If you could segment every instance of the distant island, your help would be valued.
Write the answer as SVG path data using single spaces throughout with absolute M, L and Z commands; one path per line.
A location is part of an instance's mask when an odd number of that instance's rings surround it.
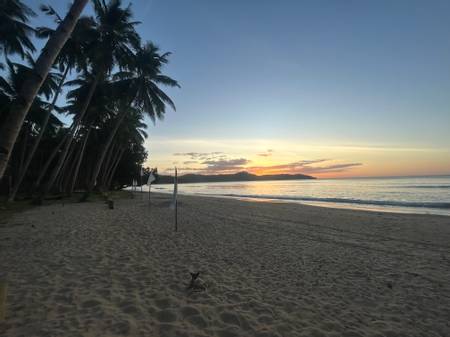
M 204 175 L 198 174 L 186 174 L 178 177 L 178 183 L 192 183 L 215 182 L 226 182 L 249 181 L 257 181 L 280 180 L 287 180 L 310 179 L 315 179 L 317 178 L 308 175 L 300 174 L 287 174 L 265 175 L 258 175 L 252 174 L 245 171 L 232 174 Z M 173 176 L 162 175 L 158 175 L 157 179 L 155 183 L 162 184 L 173 183 Z

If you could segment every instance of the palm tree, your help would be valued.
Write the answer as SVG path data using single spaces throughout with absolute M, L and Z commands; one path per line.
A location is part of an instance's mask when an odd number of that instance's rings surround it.
M 120 111 L 116 119 L 115 125 L 105 143 L 99 156 L 92 176 L 85 195 L 83 199 L 87 198 L 95 185 L 104 160 L 110 146 L 118 130 L 130 109 L 131 105 L 143 113 L 147 114 L 154 123 L 156 119 L 162 119 L 165 113 L 166 105 L 171 106 L 175 111 L 175 105 L 168 95 L 157 86 L 161 84 L 172 87 L 179 87 L 178 82 L 161 73 L 164 65 L 168 63 L 169 52 L 160 55 L 158 47 L 149 42 L 137 50 L 130 68 L 131 71 L 125 71 L 119 72 L 115 77 L 120 79 L 115 83 L 116 90 L 123 93 L 124 98 L 121 103 Z
M 41 127 L 40 132 L 35 140 L 24 164 L 24 170 L 15 183 L 10 194 L 8 201 L 13 201 L 25 176 L 27 170 L 35 154 L 46 129 L 49 119 L 54 108 L 69 71 L 75 68 L 78 70 L 85 69 L 86 65 L 85 58 L 85 50 L 89 41 L 94 24 L 92 18 L 86 17 L 81 17 L 78 21 L 70 37 L 61 50 L 55 62 L 62 74 L 62 77 L 54 94 L 52 101 L 44 115 L 43 123 Z M 56 24 L 59 24 L 63 21 L 56 11 L 51 7 L 42 5 L 40 10 L 53 17 Z M 49 38 L 56 31 L 47 27 L 38 27 L 36 30 L 36 35 L 41 38 Z M 49 160 L 52 161 L 60 147 L 54 148 L 55 154 L 50 155 Z M 65 142 L 69 136 L 68 132 L 66 136 L 60 141 Z M 49 167 L 46 164 L 44 168 Z M 43 171 L 42 176 L 46 173 Z
M 55 123 L 60 124 L 56 117 L 52 115 L 47 118 L 43 121 L 42 117 L 49 104 L 40 99 L 43 95 L 47 100 L 56 89 L 60 80 L 60 76 L 58 73 L 50 72 L 39 91 L 40 96 L 36 97 L 25 119 L 21 132 L 27 140 L 31 132 L 34 136 L 37 130 L 41 129 L 45 121 L 46 125 L 50 119 L 50 125 L 55 128 Z M 2 92 L 5 100 L 5 104 L 1 112 L 2 115 L 7 115 L 11 113 L 10 109 L 14 104 L 16 100 L 20 99 L 20 91 L 26 80 L 33 72 L 33 60 L 28 54 L 26 57 L 31 67 L 21 64 L 12 62 L 7 59 L 8 73 L 7 78 L 0 82 L 0 89 Z M 27 141 L 23 142 L 20 170 L 18 172 L 20 179 L 22 179 L 26 170 L 25 165 L 25 153 Z M 15 186 L 17 186 L 17 180 L 15 180 Z
M 7 115 L 11 113 L 11 108 L 16 100 L 21 99 L 20 92 L 28 77 L 32 76 L 33 70 L 34 62 L 30 55 L 27 55 L 26 58 L 31 67 L 23 64 L 11 62 L 11 61 L 7 59 L 8 77 L 0 82 L 0 91 L 6 101 L 1 110 L 2 115 Z M 46 104 L 41 100 L 41 96 L 43 96 L 47 99 L 49 99 L 58 86 L 58 83 L 60 79 L 60 75 L 54 72 L 50 72 L 40 88 L 38 97 L 33 102 L 34 106 L 39 106 L 43 109 Z
M 59 157 L 50 174 L 56 174 L 55 180 L 64 165 L 65 161 L 61 159 L 62 155 L 66 160 L 74 141 L 82 136 L 80 134 L 85 127 L 82 123 L 88 123 L 92 121 L 95 116 L 99 115 L 105 111 L 107 105 L 110 101 L 110 95 L 107 91 L 108 85 L 103 80 L 96 85 L 96 89 L 92 94 L 92 98 L 90 104 L 83 117 L 80 114 L 86 101 L 86 97 L 91 94 L 90 91 L 96 79 L 94 74 L 85 73 L 78 76 L 76 79 L 66 82 L 66 86 L 73 87 L 77 87 L 69 91 L 66 98 L 68 103 L 62 110 L 73 119 L 72 124 L 62 138 L 48 158 L 33 186 L 33 192 L 39 187 L 52 163 L 59 154 Z M 61 164 L 57 171 L 54 169 Z M 69 141 L 70 145 L 68 146 Z
M 34 29 L 27 24 L 30 17 L 35 16 L 35 13 L 27 6 L 19 0 L 0 0 L 0 53 L 2 50 L 5 56 L 16 53 L 23 57 L 24 57 L 27 51 L 34 52 L 35 48 L 29 37 L 34 33 Z
M 49 39 L 37 60 L 34 69 L 33 76 L 29 77 L 22 87 L 20 94 L 20 99 L 16 101 L 12 110 L 15 112 L 8 114 L 0 129 L 0 179 L 2 179 L 14 145 L 26 115 L 32 103 L 51 68 L 62 47 L 70 36 L 75 26 L 78 19 L 88 0 L 74 0 L 74 1 L 68 13 L 55 32 Z M 12 0 L 6 0 L 7 4 Z
M 93 99 L 92 98 L 91 102 L 78 132 L 78 139 L 83 139 L 81 147 L 77 157 L 74 172 L 71 177 L 72 181 L 70 189 L 64 189 L 69 195 L 72 193 L 78 178 L 79 169 L 83 160 L 89 136 L 94 132 L 95 138 L 99 137 L 104 138 L 104 135 L 110 127 L 111 121 L 114 115 L 113 105 L 111 97 L 115 97 L 111 90 L 110 82 L 104 81 L 97 86 Z M 68 93 L 69 103 L 65 109 L 68 113 L 73 115 L 75 119 L 78 118 L 79 109 L 79 105 L 86 93 L 89 89 L 90 83 L 94 78 L 85 78 L 81 77 L 68 83 L 71 85 L 79 85 L 79 87 L 73 90 Z M 101 140 L 96 140 L 94 144 L 98 144 Z M 92 149 L 97 148 L 93 145 Z
M 129 63 L 133 55 L 132 50 L 139 47 L 140 39 L 135 29 L 138 22 L 131 21 L 132 15 L 131 7 L 122 8 L 122 0 L 112 0 L 107 4 L 102 0 L 93 0 L 96 17 L 96 22 L 95 37 L 93 40 L 92 47 L 87 54 L 90 68 L 95 76 L 87 95 L 80 109 L 79 117 L 75 123 L 81 123 L 88 108 L 94 93 L 99 82 L 107 78 L 115 66 L 124 67 Z M 69 138 L 65 145 L 57 164 L 54 169 L 42 193 L 40 198 L 43 198 L 51 189 L 64 163 L 71 144 L 72 138 Z M 77 126 L 74 131 L 79 127 Z
M 30 17 L 35 16 L 35 13 L 27 6 L 20 1 L 16 0 L 0 0 L 0 57 L 2 52 L 6 58 L 11 54 L 19 54 L 23 59 L 25 56 L 27 51 L 34 53 L 35 49 L 30 39 L 30 37 L 34 31 L 27 23 Z M 9 108 L 7 95 L 0 90 L 0 101 L 1 105 L 0 116 L 0 123 L 6 118 L 5 106 Z M 5 86 L 5 79 L 0 75 L 0 83 Z M 0 69 L 4 69 L 4 65 L 0 61 Z
M 78 179 L 79 171 L 80 167 L 83 160 L 86 149 L 86 146 L 90 136 L 92 129 L 91 127 L 88 127 L 86 131 L 84 132 L 82 144 L 81 146 L 75 162 L 75 165 L 73 173 L 69 182 L 68 182 L 70 185 L 67 190 L 65 189 L 69 197 L 70 196 L 71 196 L 74 191 Z
M 147 137 L 148 136 L 145 130 L 147 128 L 146 124 L 142 121 L 143 115 L 136 109 L 134 109 L 129 111 L 125 118 L 119 131 L 117 132 L 115 141 L 116 145 L 116 150 L 112 155 L 112 159 L 108 167 L 105 167 L 105 174 L 102 180 L 103 189 L 110 189 L 112 180 L 123 156 L 127 154 L 131 154 L 137 150 L 142 150 L 143 146 L 142 145 Z M 136 163 L 136 167 L 140 167 L 142 163 Z

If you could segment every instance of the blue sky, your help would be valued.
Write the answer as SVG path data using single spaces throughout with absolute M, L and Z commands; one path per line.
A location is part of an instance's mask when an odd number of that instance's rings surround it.
M 315 0 L 303 1 L 230 0 L 226 1 L 205 0 L 132 1 L 136 19 L 143 23 L 137 28 L 144 40 L 153 40 L 164 51 L 174 52 L 165 72 L 178 80 L 183 88 L 169 91 L 177 106 L 177 112 L 168 111 L 165 120 L 150 127 L 148 146 L 150 153 L 148 165 L 167 169 L 175 164 L 181 167 L 190 160 L 189 155 L 182 159 L 173 153 L 200 153 L 221 152 L 220 162 L 244 159 L 241 166 L 232 169 L 249 169 L 296 163 L 303 160 L 329 160 L 328 165 L 359 164 L 340 171 L 330 171 L 328 176 L 424 174 L 450 174 L 450 19 L 450 1 Z M 67 1 L 46 1 L 64 14 Z M 208 168 L 207 164 L 198 161 L 188 168 L 202 172 Z M 41 1 L 25 1 L 36 9 Z M 270 156 L 257 155 L 270 149 Z M 34 22 L 44 23 L 40 15 Z M 89 7 L 84 14 L 93 13 Z

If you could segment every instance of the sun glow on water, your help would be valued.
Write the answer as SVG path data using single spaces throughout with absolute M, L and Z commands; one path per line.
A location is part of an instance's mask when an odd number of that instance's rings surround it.
M 214 183 L 179 184 L 179 193 L 250 199 L 260 201 L 296 202 L 330 207 L 385 211 L 392 212 L 419 213 L 450 215 L 450 176 L 436 177 L 384 178 L 323 179 L 313 180 L 265 181 Z M 171 193 L 173 185 L 154 185 L 154 191 Z

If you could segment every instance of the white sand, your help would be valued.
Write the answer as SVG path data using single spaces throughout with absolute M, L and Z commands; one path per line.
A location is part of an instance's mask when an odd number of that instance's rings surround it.
M 211 198 L 181 197 L 179 212 L 179 232 L 174 234 L 172 212 L 167 206 L 168 196 L 155 196 L 151 210 L 140 197 L 130 200 L 117 200 L 115 210 L 110 210 L 102 203 L 54 205 L 31 209 L 0 224 L 0 273 L 7 273 L 8 287 L 6 320 L 0 324 L 0 336 L 260 336 L 389 336 L 450 336 L 450 217 L 377 213 L 331 209 L 290 204 L 257 203 Z M 185 290 L 190 280 L 189 271 L 198 271 L 207 291 L 194 292 Z

